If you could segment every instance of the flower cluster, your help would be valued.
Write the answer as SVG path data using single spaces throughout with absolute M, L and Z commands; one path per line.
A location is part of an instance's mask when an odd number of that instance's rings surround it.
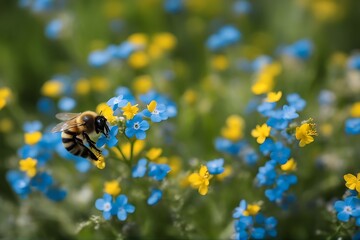
M 234 238 L 238 240 L 257 239 L 264 239 L 270 237 L 277 237 L 277 232 L 276 228 L 277 224 L 277 221 L 275 217 L 265 217 L 260 211 L 260 206 L 256 204 L 247 204 L 246 200 L 241 200 L 238 207 L 236 207 L 233 213 L 233 217 L 235 220 L 234 226 L 235 230 L 235 234 Z
M 133 213 L 135 212 L 135 208 L 136 207 L 129 203 L 128 204 L 128 200 L 127 196 L 122 194 L 118 196 L 114 200 L 113 197 L 109 194 L 105 193 L 102 198 L 97 199 L 95 203 L 95 207 L 99 210 L 103 212 L 103 216 L 105 220 L 110 220 L 112 216 L 116 215 L 119 220 L 124 222 L 127 218 L 129 213 Z
M 221 28 L 215 33 L 210 36 L 207 41 L 207 47 L 212 51 L 218 51 L 225 48 L 230 45 L 232 45 L 240 41 L 241 37 L 241 32 L 235 27 L 231 25 L 226 25 Z

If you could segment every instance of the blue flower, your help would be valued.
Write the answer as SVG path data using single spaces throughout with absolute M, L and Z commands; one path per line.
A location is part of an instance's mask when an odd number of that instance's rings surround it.
M 253 150 L 255 149 L 249 148 L 244 151 L 243 151 L 241 155 L 242 155 L 246 164 L 251 165 L 255 165 L 256 163 L 259 159 L 259 158 L 258 154 Z
M 131 92 L 127 87 L 119 87 L 115 90 L 115 94 L 118 96 L 122 95 L 124 100 L 126 100 L 132 104 L 133 105 L 137 104 L 136 103 L 136 100 L 132 93 Z
M 207 41 L 207 47 L 212 51 L 217 51 L 228 46 L 237 42 L 241 40 L 241 35 L 240 31 L 235 28 L 236 27 L 229 25 L 227 25 L 222 27 L 219 31 L 210 36 Z
M 47 38 L 52 39 L 57 39 L 59 36 L 64 27 L 64 25 L 61 19 L 55 19 L 51 21 L 50 21 L 45 28 L 45 34 Z
M 270 154 L 271 159 L 276 161 L 281 165 L 286 163 L 290 157 L 291 153 L 291 151 L 288 147 L 284 146 L 281 142 L 277 142 L 276 144 L 275 142 L 275 146 L 273 150 Z
M 275 144 L 273 140 L 269 138 L 266 138 L 266 139 L 259 147 L 260 152 L 265 156 L 270 154 L 273 150 L 275 148 Z
M 45 196 L 49 198 L 51 200 L 57 202 L 61 201 L 66 198 L 67 192 L 63 189 L 55 187 L 49 187 L 45 192 Z
M 74 109 L 76 105 L 76 101 L 72 98 L 68 97 L 64 97 L 59 100 L 58 105 L 59 109 L 66 112 L 66 111 L 70 111 Z
M 248 144 L 244 141 L 233 142 L 227 139 L 218 137 L 220 138 L 216 138 L 215 143 L 215 147 L 217 151 L 225 153 L 232 155 L 238 155 L 240 151 L 246 147 L 247 145 Z
M 265 229 L 260 227 L 256 227 L 256 228 L 254 227 L 251 231 L 251 237 L 254 239 L 264 239 L 265 235 Z
M 297 182 L 297 176 L 292 174 L 281 174 L 283 175 L 279 175 L 276 181 L 277 186 L 278 188 L 283 190 L 284 191 L 288 190 L 290 186 L 296 184 Z
M 38 173 L 31 179 L 30 184 L 33 187 L 37 189 L 42 192 L 45 192 L 53 183 L 53 179 L 51 175 L 45 172 L 42 172 Z
M 147 160 L 145 158 L 141 158 L 143 159 L 140 159 L 136 165 L 132 168 L 132 177 L 135 178 L 140 178 L 144 176 L 146 172 L 147 168 L 146 169 Z
M 259 168 L 259 171 L 257 175 L 256 176 L 258 186 L 269 186 L 273 184 L 274 184 L 277 175 L 275 167 L 276 163 L 273 159 L 272 161 L 268 161 L 264 166 Z
M 250 13 L 251 11 L 252 6 L 251 5 L 248 1 L 244 1 L 240 0 L 242 1 L 236 1 L 233 5 L 233 11 L 237 14 L 242 15 Z
M 111 60 L 111 56 L 108 51 L 102 50 L 99 50 L 91 52 L 89 56 L 88 57 L 88 62 L 90 66 L 97 67 L 101 67 L 106 64 Z
M 115 202 L 113 206 L 116 210 L 118 219 L 121 221 L 125 221 L 127 218 L 128 213 L 133 213 L 135 210 L 135 206 L 132 206 L 134 205 L 128 203 L 128 199 L 127 196 L 122 194 L 117 197 Z
M 208 169 L 209 173 L 213 175 L 221 174 L 224 170 L 223 163 L 224 165 L 224 159 L 222 158 L 218 159 L 217 159 L 210 161 L 206 164 Z
M 19 195 L 22 198 L 26 198 L 31 191 L 30 186 L 30 180 L 26 173 L 19 171 L 17 171 L 11 170 L 7 172 L 6 177 L 7 180 L 10 184 L 15 193 Z
M 164 8 L 166 12 L 171 13 L 177 13 L 183 10 L 183 0 L 165 0 L 164 4 Z
M 272 202 L 281 200 L 284 192 L 283 189 L 276 187 L 272 189 L 269 189 L 265 190 L 265 194 L 268 199 Z
M 149 163 L 149 169 L 148 176 L 153 178 L 158 181 L 159 181 L 163 180 L 170 171 L 171 169 L 169 165 L 165 164 L 163 164 Z
M 150 118 L 152 122 L 160 122 L 168 119 L 167 110 L 166 106 L 163 104 L 158 104 L 155 109 L 151 112 L 147 109 L 144 109 L 142 113 L 143 113 L 144 116 Z
M 105 145 L 105 144 L 109 147 L 114 147 L 118 142 L 117 136 L 118 130 L 118 126 L 111 126 L 110 129 L 109 135 L 110 136 L 106 137 L 102 134 L 99 138 L 96 144 L 97 147 L 101 147 Z
M 148 122 L 144 120 L 143 120 L 141 116 L 136 115 L 133 119 L 128 120 L 126 123 L 126 127 L 125 132 L 126 136 L 130 138 L 134 136 L 138 139 L 141 140 L 146 138 L 146 133 L 145 131 L 149 129 L 150 126 Z
M 266 218 L 265 222 L 265 226 L 266 234 L 270 236 L 271 237 L 276 237 L 277 233 L 276 229 L 277 223 L 277 221 L 275 217 L 268 217 L 270 218 Z
M 251 63 L 252 67 L 252 71 L 257 72 L 258 72 L 264 67 L 272 62 L 272 58 L 270 56 L 264 55 L 262 55 L 258 57 Z
M 283 111 L 283 115 L 282 117 L 287 120 L 292 120 L 298 117 L 299 115 L 300 114 L 296 113 L 296 109 L 294 107 L 286 105 L 284 105 L 282 111 Z
M 350 216 L 356 217 L 355 218 L 360 216 L 360 200 L 359 198 L 350 196 L 352 197 L 349 197 L 345 198 L 345 201 L 336 201 L 334 204 L 334 209 L 335 209 L 337 213 L 337 217 L 340 221 L 347 222 L 349 221 Z
M 350 118 L 345 121 L 345 130 L 346 134 L 352 135 L 359 134 L 360 132 L 360 118 Z
M 329 90 L 321 90 L 318 97 L 318 101 L 320 105 L 324 105 L 326 106 L 334 104 L 336 97 L 335 93 Z
M 96 209 L 103 211 L 103 216 L 105 220 L 109 220 L 111 218 L 113 206 L 112 197 L 110 194 L 104 193 L 103 198 L 100 198 L 96 200 L 95 205 Z
M 127 59 L 138 47 L 132 43 L 126 41 L 122 43 L 118 46 L 118 48 L 116 54 L 116 58 L 123 59 Z
M 295 108 L 296 111 L 301 111 L 305 108 L 306 104 L 306 101 L 299 96 L 299 94 L 295 93 L 291 93 L 293 94 L 288 94 L 286 97 L 287 101 L 291 107 Z
M 38 100 L 37 105 L 38 110 L 42 113 L 53 116 L 55 113 L 55 111 L 56 107 L 54 101 L 52 99 L 45 97 L 43 97 Z
M 274 129 L 281 130 L 282 130 L 286 129 L 289 123 L 289 121 L 280 117 L 281 118 L 275 117 L 271 117 L 267 120 L 266 124 Z
M 233 213 L 232 217 L 236 219 L 237 218 L 241 218 L 239 217 L 243 216 L 243 212 L 247 209 L 247 204 L 245 200 L 241 200 L 238 207 L 236 207 Z
M 111 98 L 112 99 L 108 100 L 107 105 L 111 107 L 113 111 L 118 110 L 116 109 L 121 108 L 125 106 L 128 102 L 128 100 L 124 99 L 124 96 L 123 95 L 119 95 L 119 96 Z
M 23 128 L 24 131 L 29 133 L 32 132 L 40 131 L 42 127 L 42 123 L 40 121 L 36 120 L 37 121 L 28 121 L 24 123 Z
M 154 205 L 156 204 L 161 200 L 162 196 L 162 191 L 158 189 L 153 189 L 148 199 L 147 200 L 147 204 L 150 205 Z
M 302 60 L 306 60 L 309 59 L 312 53 L 313 49 L 313 45 L 311 41 L 307 39 L 302 39 L 282 49 L 282 53 L 289 56 Z
M 257 111 L 264 116 L 268 117 L 271 116 L 276 105 L 276 103 L 274 102 L 263 102 L 257 107 Z
M 355 53 L 357 54 L 353 54 L 348 60 L 347 63 L 347 67 L 350 69 L 356 70 L 360 70 L 360 55 L 359 53 Z

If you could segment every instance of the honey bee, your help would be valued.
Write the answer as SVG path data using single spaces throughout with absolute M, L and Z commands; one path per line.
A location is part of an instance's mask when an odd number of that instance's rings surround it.
M 86 111 L 82 113 L 60 113 L 56 114 L 56 118 L 62 121 L 53 128 L 51 132 L 62 132 L 61 134 L 62 142 L 66 150 L 74 155 L 79 156 L 90 159 L 96 161 L 99 159 L 101 152 L 95 145 L 94 141 L 90 139 L 89 134 L 96 132 L 97 134 L 101 133 L 108 137 L 109 132 L 109 128 L 107 124 L 107 119 L 103 116 L 91 111 Z M 84 144 L 84 140 L 88 143 L 90 149 Z M 92 149 L 96 150 L 98 154 L 94 154 Z

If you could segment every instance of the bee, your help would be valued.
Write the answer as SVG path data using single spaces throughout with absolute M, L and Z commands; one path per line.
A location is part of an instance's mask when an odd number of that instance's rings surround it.
M 56 114 L 56 118 L 63 121 L 55 126 L 50 132 L 61 132 L 62 142 L 66 150 L 74 155 L 79 156 L 93 160 L 97 161 L 101 151 L 95 146 L 95 142 L 88 135 L 94 132 L 98 133 L 97 134 L 101 133 L 108 137 L 109 133 L 109 128 L 107 124 L 107 119 L 103 116 L 91 111 L 87 111 L 80 113 L 60 113 Z M 90 149 L 84 144 L 84 140 L 88 143 Z M 99 154 L 95 154 L 92 150 L 93 149 Z

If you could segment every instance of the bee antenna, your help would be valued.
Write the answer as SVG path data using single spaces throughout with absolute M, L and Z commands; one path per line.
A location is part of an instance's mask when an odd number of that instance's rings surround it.
M 99 115 L 102 116 L 102 112 L 101 110 Z

